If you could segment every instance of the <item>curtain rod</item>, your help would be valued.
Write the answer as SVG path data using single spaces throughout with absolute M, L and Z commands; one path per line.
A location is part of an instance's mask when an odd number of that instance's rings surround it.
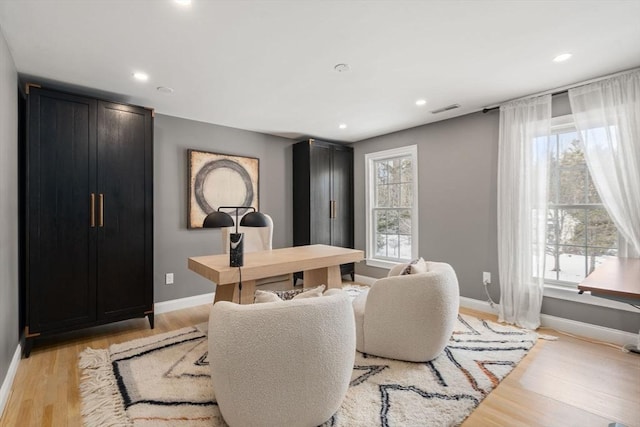
M 629 73 L 640 70 L 640 68 L 634 68 L 595 78 L 582 82 L 564 86 L 557 88 L 529 95 L 519 98 L 515 98 L 490 107 L 486 107 L 482 109 L 483 114 L 500 108 L 500 106 L 509 102 L 517 100 L 522 100 L 550 94 L 553 96 L 566 93 L 571 89 L 583 86 L 600 81 Z

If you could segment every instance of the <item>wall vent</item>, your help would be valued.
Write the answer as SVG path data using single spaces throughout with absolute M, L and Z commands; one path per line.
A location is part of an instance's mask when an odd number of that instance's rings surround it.
M 458 104 L 453 104 L 436 110 L 431 111 L 432 114 L 436 114 L 451 110 L 455 109 L 460 108 L 460 105 Z

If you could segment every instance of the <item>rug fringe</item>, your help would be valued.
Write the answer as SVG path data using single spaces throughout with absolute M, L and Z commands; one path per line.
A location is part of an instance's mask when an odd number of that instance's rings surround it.
M 81 411 L 84 425 L 91 427 L 95 426 L 106 427 L 126 427 L 134 426 L 126 415 L 123 403 L 118 390 L 117 381 L 113 373 L 109 356 L 108 350 L 86 348 L 79 356 L 79 367 L 84 370 L 80 388 L 80 392 L 82 403 Z

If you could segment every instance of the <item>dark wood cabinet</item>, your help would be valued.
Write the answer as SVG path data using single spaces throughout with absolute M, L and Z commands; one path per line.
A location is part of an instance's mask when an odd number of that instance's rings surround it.
M 23 259 L 24 267 L 26 356 L 35 337 L 136 317 L 148 316 L 153 328 L 153 122 L 151 110 L 30 86 L 28 90 L 26 108 L 26 142 L 23 167 L 24 241 Z
M 353 148 L 344 145 L 311 139 L 293 144 L 293 238 L 295 246 L 314 244 L 324 244 L 349 248 L 354 247 L 353 226 Z M 354 270 L 354 263 L 341 265 L 341 275 L 351 274 L 353 280 Z

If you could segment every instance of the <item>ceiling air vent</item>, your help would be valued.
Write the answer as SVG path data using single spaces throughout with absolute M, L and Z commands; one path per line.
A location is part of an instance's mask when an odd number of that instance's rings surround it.
M 436 114 L 451 110 L 459 108 L 461 106 L 458 104 L 453 104 L 436 110 L 431 111 L 432 114 Z

